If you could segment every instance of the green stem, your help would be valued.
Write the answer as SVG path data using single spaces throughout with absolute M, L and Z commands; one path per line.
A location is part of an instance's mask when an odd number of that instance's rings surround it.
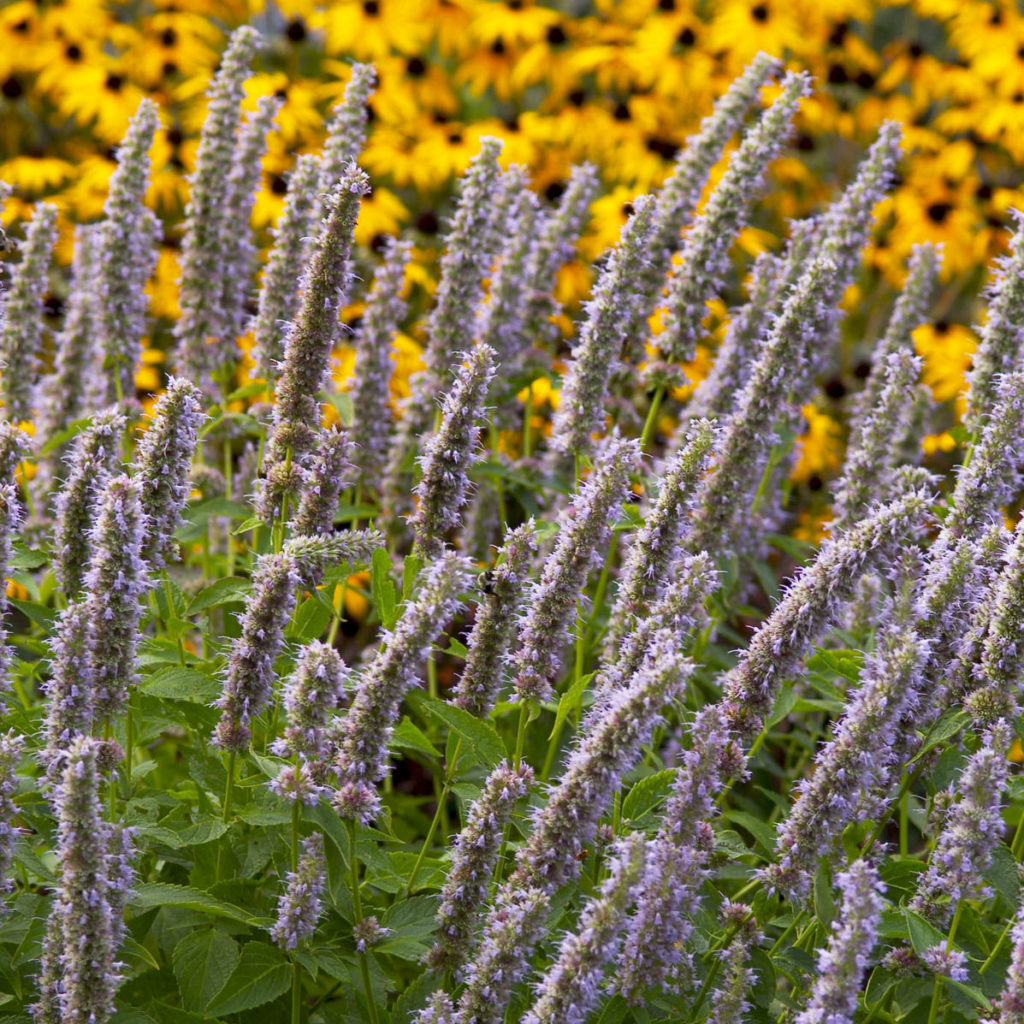
M 438 827 L 442 819 L 443 809 L 449 797 L 455 768 L 462 745 L 462 739 L 458 736 L 453 752 L 453 756 L 446 769 L 444 783 L 437 803 L 432 821 L 425 839 L 404 890 L 406 898 L 411 894 L 421 868 L 432 843 Z
M 528 719 L 528 706 L 525 700 L 520 703 L 520 709 L 514 757 L 514 767 L 518 770 L 521 764 L 525 746 L 525 738 Z
M 944 980 L 942 976 L 936 975 L 928 1019 L 928 1024 L 936 1024 L 938 1016 L 939 1004 Z M 950 927 L 946 942 L 946 953 L 950 951 L 957 931 L 963 906 L 963 902 L 958 902 Z
M 292 963 L 292 987 L 291 1016 L 292 1024 L 301 1024 L 302 996 L 302 977 L 301 966 L 297 961 Z M 291 869 L 294 873 L 298 870 L 299 854 L 300 802 L 297 798 L 292 801 L 291 818 L 291 836 L 290 851 Z
M 532 418 L 533 412 L 532 381 L 528 388 L 528 393 L 524 409 L 523 429 L 522 440 L 522 455 L 525 460 L 531 458 L 532 444 Z
M 356 829 L 354 820 L 348 819 L 350 861 L 351 865 L 351 883 L 354 912 L 357 925 L 362 923 L 363 915 L 360 890 L 358 861 L 356 854 Z M 371 1024 L 378 1024 L 377 1011 L 370 979 L 367 955 L 365 951 L 359 953 L 362 978 Z
M 642 451 L 647 448 L 656 423 L 657 415 L 659 411 L 665 395 L 665 385 L 660 385 L 654 395 L 643 427 L 640 444 Z
M 222 820 L 226 823 L 229 821 L 234 785 L 235 763 L 237 754 L 235 750 L 229 751 L 227 767 L 227 778 L 223 803 Z

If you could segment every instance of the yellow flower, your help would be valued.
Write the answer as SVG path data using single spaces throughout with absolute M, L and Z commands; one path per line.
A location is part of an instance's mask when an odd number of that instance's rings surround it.
M 792 481 L 803 484 L 808 483 L 812 477 L 822 478 L 834 474 L 841 462 L 842 443 L 839 427 L 835 420 L 812 404 L 807 404 L 802 409 L 802 414 L 807 426 L 805 431 L 798 439 L 799 458 L 790 475 Z
M 914 348 L 924 361 L 923 382 L 931 388 L 934 399 L 939 402 L 947 401 L 965 392 L 967 387 L 966 374 L 970 367 L 978 343 L 972 331 L 961 325 L 940 321 L 934 324 L 926 324 L 913 331 Z
M 323 20 L 327 34 L 327 49 L 330 54 L 343 54 L 359 60 L 377 60 L 389 56 L 392 51 L 408 54 L 418 53 L 424 48 L 429 28 L 423 17 L 423 5 L 416 0 L 336 0 L 327 9 Z

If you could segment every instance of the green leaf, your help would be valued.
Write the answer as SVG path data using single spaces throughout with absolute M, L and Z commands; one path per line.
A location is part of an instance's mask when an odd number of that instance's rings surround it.
M 812 671 L 819 672 L 826 676 L 839 676 L 854 684 L 859 680 L 863 659 L 862 652 L 851 650 L 843 649 L 841 650 L 818 650 L 808 659 L 807 666 Z
M 1018 906 L 1020 893 L 1020 879 L 1015 859 L 1009 848 L 1004 843 L 998 842 L 991 849 L 992 861 L 983 876 L 985 880 L 1014 907 Z
M 226 399 L 227 402 L 237 401 L 266 392 L 268 388 L 268 384 L 263 381 L 253 381 L 236 389 L 229 394 Z
M 559 733 L 566 718 L 570 712 L 580 706 L 585 689 L 593 677 L 593 673 L 589 673 L 574 681 L 565 693 L 561 695 L 556 712 L 556 717 L 551 732 L 548 737 L 549 741 Z
M 137 910 L 146 910 L 168 906 L 177 907 L 228 919 L 247 924 L 254 922 L 258 919 L 246 910 L 218 899 L 203 891 L 192 887 L 163 883 L 142 883 L 137 885 L 129 902 L 131 906 Z
M 394 730 L 388 745 L 393 748 L 415 750 L 433 757 L 440 757 L 440 752 L 408 716 L 403 716 L 402 720 Z
M 797 695 L 792 686 L 785 686 L 777 695 L 773 708 L 767 722 L 767 728 L 772 728 L 789 716 L 797 701 Z
M 21 541 L 15 543 L 14 548 L 9 564 L 9 569 L 26 570 L 33 570 L 40 567 L 48 562 L 51 557 L 46 552 L 27 548 Z
M 179 840 L 182 846 L 202 845 L 220 837 L 228 831 L 228 825 L 220 818 L 210 817 L 197 822 L 183 829 L 179 834 Z
M 141 684 L 139 688 L 142 692 L 161 698 L 188 701 L 208 704 L 221 694 L 224 685 L 220 681 L 190 668 L 179 666 L 168 666 L 160 669 Z
M 926 734 L 922 745 L 911 763 L 917 762 L 927 753 L 947 740 L 959 734 L 970 720 L 969 715 L 964 711 L 954 707 L 947 710 L 929 730 Z
M 412 595 L 415 582 L 419 575 L 423 567 L 423 559 L 417 555 L 410 554 L 405 557 L 403 565 L 403 576 L 402 595 L 403 601 L 407 601 Z
M 923 954 L 928 949 L 940 944 L 945 944 L 946 936 L 940 932 L 921 916 L 906 908 L 905 914 L 909 935 L 913 948 L 918 955 Z
M 626 820 L 634 822 L 662 802 L 671 792 L 676 773 L 674 767 L 656 772 L 641 779 L 632 787 L 622 804 L 622 817 Z
M 233 577 L 218 580 L 206 587 L 195 596 L 189 604 L 185 613 L 186 617 L 190 617 L 208 609 L 230 603 L 243 603 L 246 596 L 251 590 L 251 581 Z
M 63 430 L 54 435 L 50 439 L 39 451 L 39 457 L 44 457 L 65 444 L 92 424 L 92 415 L 74 421 Z
M 387 551 L 382 548 L 373 553 L 371 565 L 371 590 L 373 601 L 385 629 L 392 629 L 397 619 L 397 591 L 391 576 L 391 560 Z
M 263 942 L 253 941 L 243 947 L 239 960 L 224 984 L 205 1009 L 207 1013 L 214 1016 L 224 1016 L 263 1005 L 277 998 L 289 989 L 291 981 L 291 971 L 289 961 L 277 948 Z
M 829 926 L 835 917 L 836 907 L 832 892 L 831 870 L 827 859 L 822 857 L 815 873 L 813 881 L 813 898 L 815 913 L 822 925 Z
M 354 409 L 352 397 L 348 392 L 336 393 L 321 392 L 318 396 L 320 400 L 329 404 L 334 408 L 341 422 L 346 428 L 351 427 L 354 417 Z
M 448 726 L 449 730 L 463 740 L 463 746 L 468 745 L 478 763 L 490 767 L 495 766 L 505 755 L 504 746 L 493 725 L 489 722 L 479 718 L 460 708 L 430 697 L 424 693 L 416 691 L 410 697 L 419 710 L 440 722 Z
M 722 816 L 726 819 L 740 826 L 751 834 L 760 848 L 770 856 L 775 846 L 776 835 L 775 828 L 764 820 L 748 812 L 736 810 L 726 810 Z
M 175 946 L 172 956 L 172 964 L 184 1005 L 187 1010 L 201 1011 L 222 988 L 237 964 L 240 955 L 238 945 L 229 935 L 213 929 L 189 933 Z

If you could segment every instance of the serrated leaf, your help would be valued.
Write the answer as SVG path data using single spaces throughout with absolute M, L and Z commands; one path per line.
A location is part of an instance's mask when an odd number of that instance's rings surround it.
M 548 738 L 550 740 L 558 735 L 566 718 L 571 711 L 581 704 L 583 694 L 590 681 L 593 677 L 593 673 L 589 673 L 575 680 L 560 698 L 556 711 L 556 718 Z
M 185 828 L 178 833 L 179 840 L 182 846 L 202 845 L 220 837 L 228 831 L 228 825 L 219 818 L 208 818 L 193 824 Z
M 774 827 L 763 820 L 748 812 L 736 810 L 726 810 L 722 816 L 726 819 L 738 825 L 750 833 L 754 838 L 757 844 L 765 853 L 770 855 L 774 848 L 776 835 Z
M 622 817 L 629 821 L 635 821 L 662 802 L 671 792 L 676 773 L 673 767 L 649 775 L 639 780 L 631 789 L 622 804 Z
M 440 757 L 440 753 L 427 737 L 407 716 L 403 716 L 402 720 L 394 730 L 389 741 L 389 746 L 396 749 L 402 749 L 415 750 L 433 757 Z
M 856 683 L 859 679 L 864 655 L 858 651 L 843 649 L 841 650 L 818 650 L 807 660 L 807 665 L 810 670 L 828 676 L 838 676 L 845 679 L 851 683 Z
M 218 580 L 206 587 L 195 596 L 189 604 L 185 613 L 186 617 L 190 617 L 208 609 L 230 603 L 243 603 L 251 588 L 251 581 L 233 577 Z
M 778 694 L 767 722 L 767 727 L 772 728 L 787 717 L 793 709 L 797 702 L 797 694 L 791 686 L 785 686 Z
M 910 940 L 915 952 L 920 955 L 930 948 L 946 942 L 946 936 L 940 932 L 925 919 L 913 911 L 906 909 L 905 914 Z
M 201 1011 L 223 987 L 237 964 L 240 954 L 237 943 L 229 936 L 215 929 L 208 929 L 187 934 L 175 947 L 172 956 L 172 964 L 184 1006 L 187 1010 Z
M 489 722 L 474 716 L 465 710 L 430 697 L 422 692 L 414 692 L 410 698 L 422 712 L 447 726 L 450 731 L 462 739 L 464 747 L 467 745 L 478 763 L 490 767 L 497 765 L 505 755 L 504 746 L 493 725 Z
M 159 670 L 139 685 L 139 689 L 145 693 L 166 699 L 189 701 L 207 704 L 216 699 L 222 692 L 223 684 L 218 680 L 190 668 L 179 666 L 167 666 Z
M 964 711 L 957 708 L 949 708 L 926 733 L 923 743 L 911 763 L 917 762 L 927 753 L 939 745 L 960 733 L 970 720 L 969 715 Z
M 137 910 L 145 910 L 167 906 L 179 907 L 248 924 L 256 920 L 252 914 L 241 908 L 220 900 L 206 892 L 192 887 L 163 883 L 141 883 L 136 886 L 129 902 L 131 906 Z
M 992 861 L 983 875 L 984 879 L 1013 906 L 1017 906 L 1019 902 L 1020 890 L 1020 878 L 1014 856 L 1008 847 L 1003 843 L 999 842 L 994 844 L 991 849 Z
M 291 968 L 288 960 L 277 948 L 263 942 L 251 941 L 243 947 L 238 962 L 222 987 L 206 1007 L 206 1013 L 215 1016 L 224 1016 L 261 1006 L 277 998 L 289 989 L 291 982 Z

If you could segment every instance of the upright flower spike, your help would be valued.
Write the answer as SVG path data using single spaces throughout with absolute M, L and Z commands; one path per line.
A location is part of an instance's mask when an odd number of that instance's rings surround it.
M 223 713 L 215 731 L 216 742 L 229 752 L 247 749 L 251 736 L 249 723 L 266 705 L 271 695 L 274 676 L 274 662 L 282 647 L 285 629 L 296 603 L 296 591 L 302 580 L 293 558 L 282 553 L 259 555 L 252 579 L 252 586 L 241 620 L 241 635 L 233 642 L 227 666 L 223 692 L 216 705 Z
M 578 489 L 571 504 L 560 516 L 558 536 L 554 550 L 546 562 L 539 583 L 533 588 L 519 632 L 518 648 L 513 657 L 514 686 L 519 700 L 547 700 L 552 692 L 552 683 L 561 665 L 562 647 L 558 640 L 568 634 L 573 614 L 592 564 L 604 553 L 613 518 L 625 489 L 628 473 L 639 457 L 639 442 L 613 439 L 608 442 L 593 473 Z
M 278 899 L 278 918 L 270 930 L 271 937 L 283 949 L 294 949 L 313 935 L 323 911 L 322 898 L 327 882 L 323 836 L 317 832 L 304 839 L 296 870 L 288 873 L 286 890 Z
M 154 215 L 143 204 L 149 183 L 150 169 L 149 151 L 159 124 L 158 108 L 149 98 L 142 100 L 118 151 L 118 165 L 112 176 L 100 231 L 100 261 L 98 270 L 96 326 L 104 363 L 93 399 L 94 407 L 135 395 L 135 375 L 141 352 L 148 301 L 144 287 L 156 264 L 159 227 Z
M 57 207 L 48 203 L 41 203 L 35 209 L 23 243 L 20 247 L 22 257 L 12 273 L 10 286 L 4 297 L 3 317 L 0 321 L 0 408 L 4 417 L 14 424 L 31 420 L 38 354 L 43 335 L 42 304 L 46 289 L 51 256 L 57 237 Z
M 751 947 L 754 941 L 754 929 L 748 921 L 749 907 L 727 901 L 720 913 L 720 918 L 737 926 L 738 930 L 729 945 L 720 952 L 721 961 L 725 964 L 723 980 L 711 996 L 712 1011 L 708 1019 L 708 1024 L 741 1024 L 750 1005 L 746 998 L 754 982 L 755 971 L 749 965 Z
M 761 718 L 770 711 L 780 681 L 796 670 L 807 649 L 852 594 L 859 576 L 913 540 L 926 519 L 932 495 L 925 489 L 915 489 L 874 510 L 842 536 L 826 540 L 814 560 L 797 574 L 773 612 L 761 625 L 737 665 L 725 677 L 724 694 L 731 723 L 741 736 L 748 737 L 759 731 Z
M 30 451 L 30 440 L 28 435 L 9 421 L 0 419 L 0 480 L 12 481 L 19 465 Z
M 455 383 L 443 399 L 441 421 L 437 431 L 425 440 L 420 461 L 421 479 L 414 491 L 419 503 L 408 520 L 415 534 L 415 551 L 425 558 L 437 557 L 444 548 L 446 537 L 462 523 L 462 511 L 469 499 L 470 485 L 468 473 L 477 456 L 481 421 L 488 389 L 496 368 L 494 349 L 478 343 L 467 355 L 465 364 L 458 369 Z
M 920 359 L 904 348 L 887 357 L 884 373 L 884 383 L 874 407 L 866 411 L 856 443 L 849 445 L 841 477 L 835 488 L 833 532 L 838 533 L 852 525 L 868 507 L 888 498 L 892 476 L 901 455 L 894 443 L 909 430 L 908 418 L 913 411 L 916 388 L 922 364 Z
M 95 507 L 104 488 L 118 461 L 118 451 L 126 420 L 115 406 L 96 414 L 90 426 L 75 438 L 66 461 L 69 468 L 68 476 L 57 494 L 54 505 L 55 518 L 53 539 L 54 555 L 54 572 L 66 595 L 71 598 L 80 591 L 92 553 L 91 532 Z
M 593 448 L 592 433 L 604 427 L 605 401 L 612 372 L 619 363 L 630 324 L 643 297 L 637 290 L 637 278 L 649 257 L 654 222 L 655 204 L 651 198 L 642 196 L 634 200 L 632 213 L 623 228 L 618 243 L 609 256 L 585 305 L 585 319 L 563 379 L 560 400 L 553 418 L 551 444 L 554 450 L 565 455 L 588 455 Z
M 538 941 L 551 894 L 580 872 L 580 854 L 593 839 L 600 818 L 610 804 L 625 772 L 633 766 L 643 743 L 647 742 L 665 704 L 679 695 L 694 665 L 679 656 L 670 637 L 653 647 L 648 661 L 623 690 L 590 716 L 546 806 L 535 815 L 532 834 L 517 855 L 517 866 L 511 877 L 499 888 L 484 925 L 482 941 L 466 972 L 466 985 L 459 1004 L 457 1024 L 494 1024 L 502 1020 L 513 988 L 525 975 L 531 955 Z
M 721 705 L 710 705 L 699 712 L 692 726 L 693 747 L 683 755 L 659 830 L 650 842 L 643 874 L 635 886 L 635 909 L 627 925 L 616 977 L 616 988 L 630 1003 L 639 1004 L 645 991 L 666 988 L 677 991 L 691 972 L 685 944 L 693 929 L 693 918 L 700 904 L 700 888 L 709 873 L 709 862 L 714 846 L 714 836 L 708 821 L 724 782 L 743 773 L 743 754 L 730 732 Z
M 987 422 L 999 400 L 998 387 L 1000 378 L 1014 371 L 1024 370 L 1020 355 L 1024 342 L 1024 327 L 1021 322 L 1024 311 L 1024 215 L 1015 210 L 1016 230 L 1010 242 L 1010 254 L 997 259 L 997 274 L 988 291 L 989 302 L 988 319 L 979 329 L 980 340 L 968 377 L 969 385 L 964 425 L 977 436 Z
M 732 82 L 727 91 L 716 103 L 712 114 L 703 120 L 700 131 L 689 138 L 671 174 L 656 196 L 655 230 L 650 241 L 650 260 L 640 268 L 639 288 L 645 299 L 633 309 L 628 331 L 631 336 L 647 336 L 646 318 L 656 307 L 673 255 L 680 247 L 682 231 L 693 219 L 701 194 L 728 140 L 738 130 L 747 111 L 754 103 L 762 86 L 781 69 L 781 61 L 760 52 L 741 76 Z
M 321 154 L 321 171 L 317 193 L 327 193 L 344 174 L 347 167 L 358 159 L 365 145 L 368 120 L 367 105 L 376 85 L 376 74 L 373 65 L 357 63 L 352 65 L 351 77 L 345 89 L 341 102 L 333 108 Z
M 801 787 L 789 814 L 779 827 L 776 845 L 777 863 L 770 864 L 759 873 L 767 887 L 797 901 L 807 895 L 820 856 L 834 857 L 844 827 L 874 812 L 876 795 L 888 792 L 890 771 L 897 758 L 897 734 L 903 717 L 912 715 L 918 703 L 928 648 L 904 623 L 895 623 L 880 643 L 878 651 L 868 659 L 860 689 L 852 696 L 829 742 L 816 754 L 813 775 Z
M 1019 638 L 1024 627 L 1024 518 L 1015 529 L 1013 540 L 1003 557 L 1003 565 L 988 600 L 989 614 L 986 628 L 977 649 L 969 649 L 969 658 L 962 658 L 962 667 L 971 691 L 964 701 L 964 707 L 977 722 L 989 724 L 999 718 L 1013 721 L 1020 712 L 1021 681 L 1024 657 Z
M 535 523 L 531 521 L 509 532 L 486 579 L 483 598 L 477 608 L 473 627 L 466 641 L 467 653 L 465 667 L 453 691 L 455 704 L 478 717 L 486 717 L 497 701 L 504 679 L 509 647 L 514 636 L 516 620 L 521 611 L 531 562 L 537 547 Z
M 482 279 L 487 275 L 496 253 L 485 241 L 499 238 L 493 226 L 495 196 L 500 174 L 498 162 L 503 146 L 501 139 L 483 137 L 480 152 L 471 162 L 469 169 L 459 183 L 459 195 L 452 225 L 445 239 L 445 250 L 441 260 L 441 275 L 437 290 L 436 303 L 428 318 L 428 342 L 423 355 L 428 371 L 437 377 L 443 373 L 456 353 L 462 350 L 472 335 L 476 309 L 483 295 Z
M 809 1004 L 795 1019 L 796 1024 L 852 1024 L 860 989 L 861 979 L 876 941 L 879 922 L 884 905 L 882 895 L 884 888 L 873 865 L 864 860 L 856 860 L 847 871 L 838 876 L 839 887 L 843 896 L 842 909 L 837 918 L 839 925 L 818 955 L 818 975 L 814 983 Z
M 242 26 L 232 33 L 219 68 L 208 91 L 208 110 L 196 156 L 196 169 L 191 178 L 191 194 L 186 208 L 179 296 L 181 315 L 175 325 L 175 337 L 178 343 L 177 368 L 181 376 L 208 386 L 212 367 L 210 342 L 219 340 L 225 328 L 225 311 L 222 306 L 227 234 L 225 196 L 236 145 L 236 137 L 241 118 L 240 107 L 250 63 L 258 48 L 259 34 L 252 27 Z
M 941 266 L 941 249 L 929 242 L 913 246 L 908 266 L 907 276 L 883 336 L 872 351 L 872 367 L 864 388 L 855 398 L 855 412 L 850 428 L 850 447 L 858 446 L 861 432 L 867 427 L 867 418 L 878 403 L 888 380 L 892 356 L 901 351 L 913 352 L 912 332 L 925 321 L 928 309 L 935 291 Z
M 528 971 L 530 956 L 540 938 L 550 899 L 539 888 L 530 888 L 498 891 L 495 905 L 488 915 L 480 945 L 466 969 L 466 984 L 456 1009 L 450 1016 L 427 1017 L 423 1020 L 447 1024 L 500 1024 L 515 986 Z
M 1001 812 L 1003 791 L 1007 781 L 1007 762 L 1012 736 L 1011 729 L 1005 720 L 999 720 L 986 732 L 983 745 L 969 760 L 957 784 L 954 801 L 944 815 L 941 831 L 926 871 L 920 878 L 910 908 L 939 925 L 947 924 L 958 902 L 963 899 L 986 899 L 992 891 L 980 881 L 991 862 L 993 849 L 1005 830 Z
M 297 157 L 288 181 L 283 210 L 273 231 L 274 242 L 264 271 L 258 297 L 258 311 L 253 323 L 254 352 L 259 374 L 265 380 L 272 381 L 276 378 L 278 365 L 283 357 L 286 331 L 298 308 L 300 293 L 295 286 L 296 268 L 303 264 L 303 258 L 314 220 L 320 165 L 319 159 L 315 155 L 303 154 Z
M 41 756 L 49 781 L 56 782 L 64 768 L 66 755 L 76 737 L 88 734 L 96 718 L 94 673 L 89 647 L 89 623 L 84 602 L 73 601 L 61 612 L 51 642 L 50 679 L 42 686 L 48 702 L 44 730 L 44 746 Z
M 654 340 L 664 358 L 672 362 L 685 362 L 694 358 L 708 302 L 718 294 L 730 266 L 729 252 L 733 239 L 745 226 L 749 204 L 760 188 L 767 169 L 782 149 L 801 99 L 810 94 L 810 76 L 805 73 L 786 73 L 780 96 L 749 133 L 732 159 L 725 174 L 688 234 L 682 248 L 682 264 L 669 280 L 668 309 L 664 331 Z
M 736 400 L 736 407 L 721 429 L 710 474 L 704 478 L 698 497 L 699 502 L 684 541 L 688 550 L 717 553 L 732 545 L 737 518 L 748 516 L 758 484 L 767 466 L 775 436 L 772 431 L 792 387 L 805 373 L 812 345 L 819 339 L 824 302 L 834 289 L 835 269 L 831 263 L 817 259 L 786 302 L 769 335 L 747 385 Z
M 14 859 L 15 847 L 19 832 L 15 822 L 18 812 L 18 808 L 13 799 L 18 789 L 16 773 L 23 751 L 25 739 L 12 729 L 0 735 L 0 891 L 8 891 L 13 887 L 11 881 L 7 877 Z M 6 908 L 0 905 L 0 917 L 5 916 Z
M 632 541 L 623 563 L 616 600 L 610 615 L 606 653 L 611 654 L 618 647 L 665 584 L 701 478 L 706 470 L 715 436 L 714 426 L 708 420 L 696 420 L 689 425 L 680 446 L 667 460 L 656 482 L 658 494 L 646 516 L 644 524 Z
M 205 416 L 202 410 L 202 393 L 195 385 L 181 378 L 171 377 L 164 392 L 156 402 L 151 423 L 136 448 L 132 475 L 140 484 L 145 528 L 142 556 L 152 569 L 162 568 L 174 550 L 173 534 L 180 524 L 190 491 L 189 472 L 196 449 L 198 430 Z
M 53 370 L 41 381 L 36 421 L 36 442 L 45 444 L 85 413 L 87 385 L 101 359 L 98 348 L 96 293 L 103 225 L 88 225 L 75 227 L 74 252 L 71 271 L 72 275 L 63 327 L 56 337 Z M 53 472 L 47 467 L 47 487 L 53 484 Z
M 292 523 L 293 533 L 298 536 L 313 536 L 331 533 L 334 528 L 334 520 L 341 492 L 348 485 L 354 471 L 352 463 L 356 454 L 349 434 L 335 427 L 322 433 L 311 464 L 302 483 L 297 510 Z
M 75 1022 L 105 1024 L 114 1013 L 114 996 L 121 979 L 116 955 L 121 923 L 114 920 L 114 906 L 123 906 L 124 895 L 118 890 L 122 879 L 112 873 L 111 843 L 122 829 L 104 821 L 100 793 L 101 777 L 98 764 L 101 741 L 90 737 L 78 737 L 70 746 L 66 765 L 55 795 L 58 823 L 59 886 L 50 915 L 40 983 L 42 1000 L 33 1008 L 37 1022 Z
M 7 691 L 10 685 L 8 677 L 11 665 L 13 651 L 6 643 L 7 636 L 6 619 L 8 601 L 7 597 L 6 582 L 10 569 L 12 554 L 12 544 L 22 522 L 23 514 L 17 487 L 12 483 L 0 482 L 0 585 L 0 626 L 0 691 Z
M 430 954 L 432 966 L 459 971 L 473 946 L 474 932 L 487 899 L 488 890 L 496 866 L 505 828 L 510 820 L 517 801 L 525 796 L 533 782 L 533 771 L 526 763 L 515 769 L 503 761 L 489 775 L 479 796 L 470 807 L 462 830 L 453 842 L 452 863 L 442 888 L 440 905 L 438 909 L 439 937 Z
M 699 383 L 681 414 L 688 419 L 703 417 L 716 420 L 726 417 L 734 405 L 736 395 L 742 392 L 749 379 L 765 338 L 770 336 L 772 323 L 785 302 L 807 270 L 810 255 L 815 245 L 819 219 L 813 217 L 790 223 L 790 236 L 783 254 L 777 257 L 765 252 L 755 260 L 747 290 L 748 302 L 731 314 L 724 339 L 715 354 L 715 360 L 706 378 Z
M 393 374 L 392 344 L 406 314 L 407 304 L 401 296 L 405 273 L 412 251 L 412 242 L 391 238 L 386 243 L 383 262 L 376 271 L 364 313 L 354 337 L 355 359 L 351 389 L 353 420 L 348 433 L 358 453 L 354 486 L 366 494 L 378 494 L 386 470 L 393 429 L 393 416 L 390 403 L 390 385 Z
M 427 566 L 420 576 L 414 598 L 408 602 L 394 630 L 384 636 L 381 647 L 360 677 L 349 711 L 339 722 L 336 729 L 337 751 L 334 766 L 339 778 L 339 787 L 333 799 L 334 806 L 342 816 L 368 822 L 378 813 L 381 801 L 375 787 L 387 772 L 387 743 L 404 696 L 418 682 L 420 671 L 435 638 L 459 607 L 459 595 L 469 581 L 468 563 L 450 551 Z
M 1006 375 L 995 383 L 995 394 L 979 437 L 972 446 L 970 458 L 960 469 L 939 540 L 941 547 L 960 537 L 971 537 L 996 518 L 1000 507 L 1006 504 L 1017 489 L 1020 473 L 1017 459 L 1013 457 L 1016 443 L 1024 427 L 1024 369 Z
M 1024 1018 L 1024 905 L 1018 912 L 1011 934 L 1012 949 L 1011 958 L 1003 991 L 999 1001 L 999 1015 L 991 1024 L 1015 1024 Z
M 527 341 L 539 346 L 551 344 L 556 340 L 558 329 L 551 319 L 561 308 L 553 294 L 557 272 L 572 256 L 576 242 L 582 233 L 588 219 L 590 206 L 597 193 L 599 185 L 597 170 L 591 163 L 572 167 L 566 189 L 560 198 L 558 208 L 544 220 L 530 254 L 526 270 L 527 290 L 525 297 L 526 308 L 523 313 L 523 332 Z
M 213 356 L 213 370 L 216 377 L 232 373 L 240 355 L 235 339 L 245 331 L 248 315 L 246 305 L 251 290 L 256 251 L 250 224 L 269 134 L 284 101 L 272 95 L 259 98 L 256 111 L 247 116 L 240 129 L 226 183 L 227 193 L 222 214 L 222 228 L 224 235 L 221 245 L 223 254 L 221 306 L 223 319 L 219 344 Z
M 92 554 L 84 581 L 86 616 L 90 633 L 89 655 L 96 691 L 96 714 L 101 717 L 113 716 L 122 708 L 136 679 L 135 666 L 141 611 L 140 597 L 150 587 L 148 567 L 141 557 L 145 525 L 140 482 L 123 475 L 109 481 L 103 491 L 90 538 Z
M 574 1024 L 585 1021 L 600 1001 L 602 977 L 608 963 L 612 961 L 621 942 L 623 921 L 635 896 L 635 885 L 643 870 L 645 842 L 642 836 L 634 834 L 621 842 L 612 859 L 608 876 L 597 893 L 588 900 L 581 913 L 575 933 L 571 932 L 564 937 L 552 963 L 536 986 L 536 1000 L 522 1019 L 523 1024 Z
M 286 495 L 299 489 L 298 469 L 307 462 L 319 435 L 320 405 L 317 396 L 328 379 L 333 348 L 340 331 L 339 312 L 346 300 L 352 282 L 351 247 L 361 198 L 369 189 L 368 177 L 352 164 L 325 200 L 326 214 L 311 262 L 303 275 L 301 307 L 287 337 L 267 453 L 266 475 L 260 499 L 260 514 L 268 521 L 272 520 Z

